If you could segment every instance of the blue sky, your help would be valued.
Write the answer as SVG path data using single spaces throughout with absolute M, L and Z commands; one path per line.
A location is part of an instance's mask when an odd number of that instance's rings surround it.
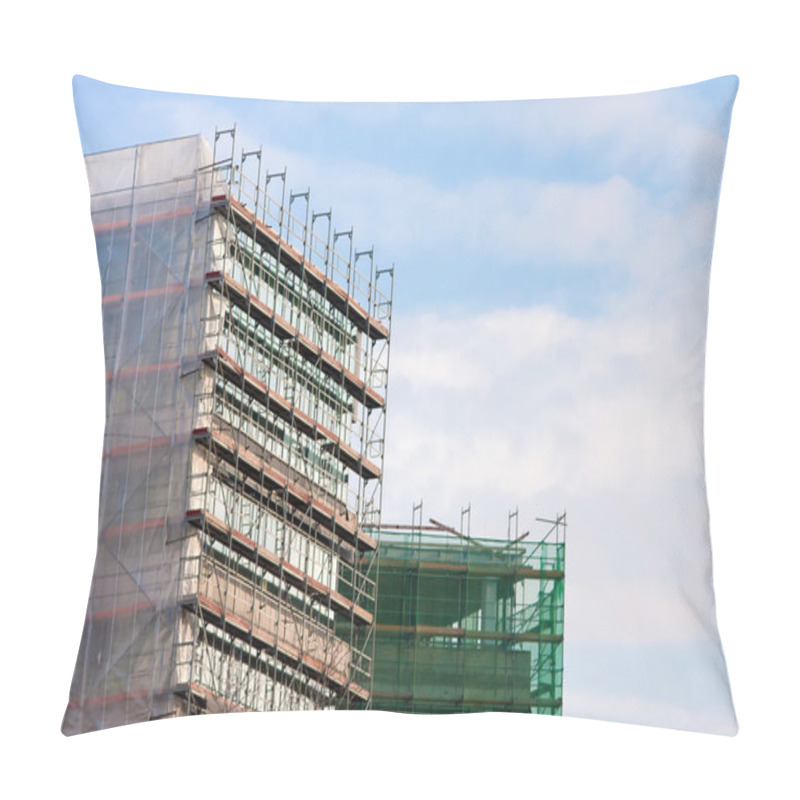
M 384 520 L 409 521 L 412 502 L 424 498 L 427 515 L 457 523 L 460 507 L 472 502 L 474 534 L 504 536 L 507 511 L 519 506 L 522 527 L 566 508 L 569 518 L 565 713 L 611 718 L 624 706 L 628 718 L 647 723 L 730 730 L 731 711 L 726 688 L 717 678 L 720 662 L 708 576 L 710 568 L 703 461 L 702 401 L 708 270 L 730 109 L 738 81 L 728 78 L 661 92 L 602 99 L 458 104 L 322 104 L 232 100 L 129 90 L 77 77 L 73 86 L 85 153 L 196 133 L 237 125 L 240 147 L 264 146 L 264 163 L 271 171 L 288 168 L 288 187 L 311 192 L 313 210 L 332 208 L 336 228 L 354 227 L 357 248 L 374 246 L 378 265 L 396 264 Z
M 332 206 L 341 228 L 354 224 L 361 246 L 376 245 L 377 257 L 398 264 L 397 300 L 400 307 L 442 310 L 442 304 L 474 311 L 488 304 L 548 302 L 587 313 L 597 309 L 605 294 L 626 286 L 629 275 L 617 255 L 622 249 L 599 232 L 579 253 L 543 238 L 525 216 L 547 219 L 547 212 L 564 219 L 570 189 L 594 190 L 591 206 L 642 202 L 670 212 L 688 197 L 702 202 L 716 195 L 717 185 L 698 177 L 689 188 L 674 177 L 686 174 L 686 161 L 695 154 L 695 134 L 705 130 L 710 148 L 726 137 L 725 118 L 712 113 L 714 93 L 725 95 L 727 83 L 708 82 L 676 91 L 607 99 L 482 103 L 405 104 L 303 103 L 235 100 L 125 89 L 78 77 L 74 82 L 84 153 L 194 133 L 212 137 L 215 125 L 223 129 L 235 121 L 246 149 L 264 145 L 271 170 L 288 167 L 290 187 L 312 187 L 312 206 L 322 209 Z M 507 240 L 510 226 L 498 224 L 507 219 L 514 231 L 532 231 L 522 243 L 516 235 L 498 260 L 494 255 L 500 236 Z M 488 268 L 497 273 L 497 279 L 477 287 Z M 563 234 L 574 242 L 581 238 L 566 230 Z M 586 221 L 576 217 L 578 229 Z

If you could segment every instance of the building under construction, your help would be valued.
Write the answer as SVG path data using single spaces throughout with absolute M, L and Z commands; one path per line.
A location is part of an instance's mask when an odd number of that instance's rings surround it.
M 62 731 L 71 734 L 156 718 L 225 711 L 330 708 L 375 708 L 425 712 L 508 710 L 558 714 L 561 710 L 564 552 L 561 517 L 555 523 L 555 538 L 531 543 L 509 534 L 508 541 L 480 540 L 440 527 L 380 528 L 393 271 L 376 267 L 372 250 L 356 250 L 351 229 L 335 230 L 330 211 L 312 212 L 309 193 L 288 191 L 285 171 L 269 172 L 260 151 L 236 152 L 234 130 L 218 132 L 212 147 L 199 135 L 86 156 L 101 277 L 107 393 L 97 555 L 84 629 Z
M 353 707 L 370 703 L 377 542 L 364 530 L 379 526 L 393 271 L 376 267 L 372 251 L 355 251 L 352 230 L 335 231 L 330 212 L 313 213 L 308 192 L 288 192 L 285 172 L 269 173 L 259 151 L 235 153 L 235 130 L 217 132 L 213 148 L 199 135 L 87 156 L 93 221 L 102 281 L 107 397 L 97 556 L 83 635 L 62 731 L 69 734 L 154 718 L 217 711 Z
M 548 527 L 544 537 L 532 542 L 527 535 L 496 539 L 478 539 L 440 524 L 423 525 L 419 523 L 403 526 L 383 526 L 379 538 L 379 587 L 377 603 L 372 704 L 375 709 L 424 713 L 503 711 L 561 715 L 562 701 L 564 600 L 565 514 L 544 522 Z

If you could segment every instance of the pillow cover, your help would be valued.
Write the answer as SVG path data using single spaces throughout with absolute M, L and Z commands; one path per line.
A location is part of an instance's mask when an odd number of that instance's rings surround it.
M 144 720 L 225 711 L 366 707 L 428 714 L 496 710 L 580 716 L 729 734 L 737 727 L 715 615 L 703 456 L 703 382 L 709 271 L 722 170 L 737 79 L 728 77 L 659 92 L 617 97 L 509 102 L 411 104 L 293 103 L 190 96 L 129 89 L 75 77 L 75 102 L 87 170 L 101 279 L 107 389 L 97 557 L 81 644 L 62 731 L 71 734 Z

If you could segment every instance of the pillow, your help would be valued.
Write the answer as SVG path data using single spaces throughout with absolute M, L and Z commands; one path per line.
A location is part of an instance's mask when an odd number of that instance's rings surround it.
M 737 730 L 714 604 L 703 448 L 703 383 L 709 272 L 722 170 L 737 79 L 729 76 L 689 86 L 630 96 L 539 101 L 417 104 L 290 103 L 156 93 L 74 78 L 75 103 L 89 182 L 101 281 L 107 389 L 97 555 L 80 649 L 62 730 L 72 734 L 145 720 L 228 711 L 329 708 L 445 713 L 500 711 L 576 716 L 727 734 Z

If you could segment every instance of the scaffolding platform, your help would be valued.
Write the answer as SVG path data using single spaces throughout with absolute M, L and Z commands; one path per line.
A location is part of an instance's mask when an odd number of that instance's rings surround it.
M 374 616 L 335 590 L 314 579 L 300 569 L 284 559 L 262 547 L 242 533 L 227 525 L 202 509 L 191 509 L 186 512 L 186 517 L 190 524 L 203 531 L 216 540 L 229 545 L 237 552 L 272 574 L 285 580 L 290 586 L 308 593 L 310 597 L 325 604 L 329 604 L 332 609 L 346 618 L 362 625 L 370 625 Z
M 206 274 L 207 284 L 216 289 L 227 297 L 239 308 L 280 339 L 288 341 L 307 362 L 318 367 L 328 376 L 341 383 L 350 395 L 374 409 L 382 407 L 385 401 L 375 390 L 368 386 L 338 361 L 320 347 L 301 334 L 298 330 L 227 275 L 217 272 Z
M 372 339 L 389 339 L 389 329 L 363 309 L 345 289 L 329 279 L 298 251 L 248 209 L 243 203 L 227 194 L 212 197 L 212 205 L 224 216 L 229 208 L 239 229 L 255 231 L 255 238 L 261 246 L 276 257 L 280 257 L 280 263 L 287 269 L 298 276 Z
M 263 459 L 257 456 L 251 451 L 239 446 L 231 437 L 214 428 L 197 428 L 192 433 L 193 439 L 214 453 L 221 456 L 230 464 L 269 489 L 285 493 L 290 503 L 299 509 L 308 509 L 312 517 L 342 539 L 362 550 L 374 550 L 377 545 L 374 539 L 359 528 L 356 519 L 351 519 L 347 513 L 337 511 L 330 505 L 322 501 L 290 480 L 284 473 L 271 466 Z
M 344 464 L 359 475 L 369 479 L 380 478 L 380 469 L 366 458 L 360 455 L 331 431 L 252 375 L 248 372 L 219 346 L 212 352 L 207 353 L 200 358 L 204 363 L 213 369 L 219 370 L 220 374 L 232 383 L 240 387 L 251 397 L 301 432 L 315 440 L 321 439 L 332 445 L 331 452 Z
M 385 526 L 377 531 L 379 582 L 377 599 L 373 675 L 373 708 L 420 713 L 453 713 L 491 710 L 560 715 L 563 677 L 564 559 L 566 516 L 562 514 L 545 537 L 537 541 L 480 539 L 442 526 Z
M 157 718 L 201 713 L 370 707 L 378 543 L 365 528 L 380 521 L 393 271 L 376 267 L 372 251 L 354 252 L 353 232 L 335 233 L 330 212 L 311 213 L 308 192 L 287 194 L 285 170 L 280 199 L 266 192 L 276 175 L 261 176 L 261 151 L 238 154 L 235 129 L 216 133 L 213 146 L 197 135 L 86 156 L 102 293 L 107 408 L 96 562 L 84 629 L 62 730 L 71 734 Z M 305 200 L 305 222 L 296 214 L 298 197 Z M 336 242 L 346 234 L 350 255 Z M 327 243 L 318 237 L 327 219 Z

